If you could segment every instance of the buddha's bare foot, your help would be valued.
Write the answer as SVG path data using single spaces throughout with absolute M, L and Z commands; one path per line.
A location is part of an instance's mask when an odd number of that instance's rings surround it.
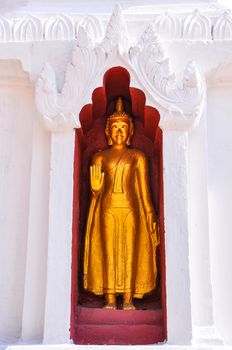
M 106 303 L 104 307 L 104 309 L 115 310 L 116 308 L 116 294 L 114 293 L 106 293 L 105 295 Z
M 123 310 L 136 310 L 136 309 L 132 302 L 128 303 L 124 302 L 123 305 Z
M 116 304 L 114 303 L 107 303 L 104 307 L 104 309 L 115 310 L 116 308 Z

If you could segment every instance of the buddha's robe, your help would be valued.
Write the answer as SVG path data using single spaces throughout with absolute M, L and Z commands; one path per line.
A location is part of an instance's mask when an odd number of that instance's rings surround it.
M 92 164 L 101 165 L 101 169 L 105 173 L 103 186 L 100 193 L 92 195 L 86 229 L 84 261 L 84 288 L 98 295 L 109 293 L 120 294 L 126 292 L 132 293 L 134 297 L 141 298 L 156 287 L 157 268 L 156 261 L 156 246 L 160 243 L 156 232 L 148 232 L 147 217 L 150 212 L 155 219 L 155 215 L 150 195 L 147 162 L 144 153 L 136 149 L 126 148 L 123 153 L 115 157 L 109 149 L 95 154 Z

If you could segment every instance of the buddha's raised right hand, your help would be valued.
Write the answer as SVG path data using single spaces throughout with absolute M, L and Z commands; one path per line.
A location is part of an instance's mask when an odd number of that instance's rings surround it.
M 90 167 L 90 179 L 91 189 L 93 193 L 94 194 L 98 194 L 98 193 L 101 189 L 103 185 L 104 181 L 104 172 L 102 172 L 101 167 L 101 165 L 93 165 L 91 166 Z

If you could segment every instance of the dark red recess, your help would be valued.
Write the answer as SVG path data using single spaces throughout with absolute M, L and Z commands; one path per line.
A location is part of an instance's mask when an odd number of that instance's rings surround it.
M 164 341 L 167 334 L 166 323 L 165 249 L 164 244 L 164 217 L 163 194 L 162 135 L 161 130 L 158 126 L 159 120 L 159 113 L 155 108 L 145 105 L 146 100 L 143 91 L 136 88 L 130 87 L 130 75 L 124 67 L 115 67 L 108 70 L 104 75 L 103 86 L 95 89 L 92 95 L 92 104 L 85 105 L 80 112 L 81 128 L 76 130 L 74 169 L 73 231 L 72 252 L 72 284 L 71 307 L 71 337 L 76 344 L 152 344 Z M 104 298 L 94 295 L 83 290 L 83 256 L 86 220 L 90 198 L 89 183 L 89 168 L 93 154 L 99 150 L 105 150 L 108 146 L 104 130 L 106 123 L 107 117 L 115 111 L 116 100 L 120 95 L 123 99 L 125 111 L 132 117 L 135 130 L 130 146 L 140 149 L 147 155 L 150 169 L 150 182 L 153 202 L 160 223 L 161 235 L 161 244 L 157 251 L 158 277 L 158 286 L 156 290 L 141 300 L 135 300 L 136 311 L 126 311 L 120 310 L 122 301 L 119 295 L 118 302 L 119 310 L 103 310 Z

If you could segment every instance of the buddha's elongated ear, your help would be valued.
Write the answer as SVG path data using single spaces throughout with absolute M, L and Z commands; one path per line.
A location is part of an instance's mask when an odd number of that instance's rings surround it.
M 113 144 L 112 140 L 110 136 L 109 129 L 109 124 L 108 121 L 105 129 L 105 133 L 107 137 L 108 143 L 108 145 L 112 145 Z
M 129 125 L 130 128 L 128 138 L 126 144 L 127 145 L 129 146 L 130 144 L 130 142 L 134 132 L 134 128 L 133 123 L 134 122 L 130 121 L 130 127 Z
M 109 144 L 110 146 L 114 143 L 113 142 L 110 136 L 108 134 L 107 138 L 108 142 L 108 146 Z

